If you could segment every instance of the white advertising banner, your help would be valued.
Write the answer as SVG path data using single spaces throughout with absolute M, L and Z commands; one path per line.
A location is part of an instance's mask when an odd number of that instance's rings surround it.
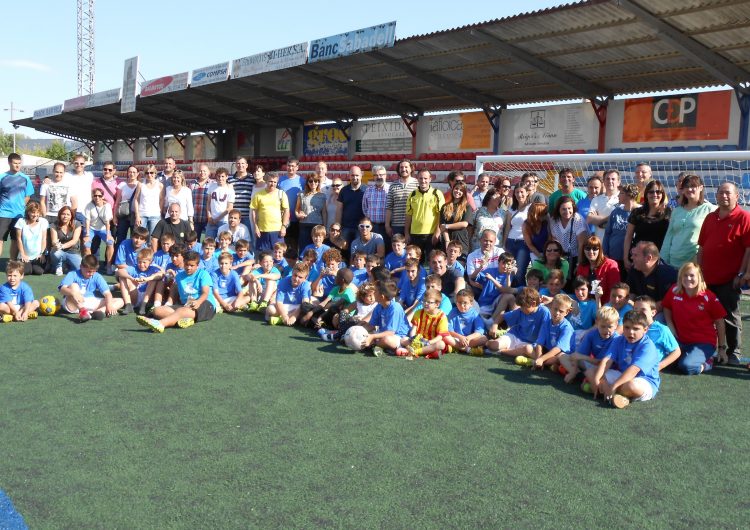
M 219 82 L 226 81 L 229 75 L 229 61 L 198 69 L 193 71 L 190 85 L 192 88 Z
M 63 106 L 63 112 L 68 112 L 82 109 L 86 107 L 90 95 L 83 95 L 77 97 L 65 100 Z
M 40 119 L 60 114 L 62 113 L 63 104 L 57 105 L 41 109 L 35 110 L 33 115 L 33 119 Z
M 189 72 L 184 72 L 170 76 L 166 76 L 158 79 L 150 80 L 144 83 L 141 88 L 141 97 L 147 97 L 159 94 L 163 94 L 186 89 L 188 84 Z
M 304 42 L 298 44 L 237 59 L 232 62 L 232 79 L 234 79 L 287 68 L 300 65 L 305 63 L 307 59 L 308 43 Z
M 89 95 L 86 107 L 87 108 L 102 106 L 120 102 L 121 88 L 116 88 L 105 91 L 97 92 Z
M 390 120 L 368 121 L 359 123 L 359 134 L 355 144 L 355 151 L 359 153 L 398 153 L 411 151 L 412 145 L 412 135 L 402 119 L 392 119 Z
M 519 109 L 504 113 L 501 119 L 502 127 L 511 127 L 513 134 L 512 150 L 525 150 L 542 149 L 546 150 L 591 149 L 597 148 L 599 124 L 593 109 L 587 104 L 580 104 Z
M 365 28 L 320 39 L 313 40 L 310 44 L 309 62 L 316 62 L 373 50 L 393 46 L 395 41 L 396 20 L 391 22 Z
M 124 67 L 121 106 L 121 113 L 135 112 L 136 108 L 137 80 L 139 60 L 138 56 L 124 60 Z

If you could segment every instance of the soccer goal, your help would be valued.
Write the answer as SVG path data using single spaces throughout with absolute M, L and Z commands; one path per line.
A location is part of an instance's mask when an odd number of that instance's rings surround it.
M 674 191 L 679 174 L 684 171 L 696 174 L 702 178 L 706 185 L 705 196 L 711 203 L 716 203 L 715 196 L 716 188 L 724 181 L 734 182 L 740 189 L 741 201 L 746 204 L 750 203 L 750 151 L 705 151 L 701 152 L 654 152 L 595 154 L 523 155 L 503 155 L 479 156 L 476 160 L 477 175 L 482 172 L 487 172 L 494 176 L 510 176 L 513 183 L 518 182 L 523 174 L 529 172 L 537 173 L 540 188 L 549 194 L 558 188 L 558 171 L 563 168 L 571 168 L 576 176 L 576 186 L 584 188 L 589 177 L 610 168 L 619 170 L 623 183 L 634 182 L 634 170 L 638 164 L 645 163 L 651 167 L 653 178 L 660 180 L 668 190 Z

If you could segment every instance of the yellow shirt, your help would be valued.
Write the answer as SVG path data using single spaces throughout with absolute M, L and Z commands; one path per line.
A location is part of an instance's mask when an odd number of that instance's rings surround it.
M 289 205 L 286 193 L 278 188 L 272 192 L 264 190 L 256 194 L 251 201 L 250 208 L 256 211 L 256 220 L 258 228 L 261 232 L 277 232 L 281 230 L 282 224 L 282 210 L 289 210 Z
M 407 198 L 406 215 L 411 217 L 410 233 L 416 235 L 424 235 L 433 234 L 437 227 L 440 217 L 440 211 L 445 202 L 443 194 L 432 186 L 424 193 L 417 188 Z

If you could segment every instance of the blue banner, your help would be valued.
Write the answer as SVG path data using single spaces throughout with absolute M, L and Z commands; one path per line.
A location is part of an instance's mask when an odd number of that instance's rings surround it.
M 393 46 L 395 42 L 395 35 L 396 21 L 383 24 L 311 41 L 309 49 L 309 62 L 316 62 L 373 50 Z
M 341 155 L 348 155 L 348 140 L 342 130 L 334 125 L 306 125 L 304 128 L 304 156 Z

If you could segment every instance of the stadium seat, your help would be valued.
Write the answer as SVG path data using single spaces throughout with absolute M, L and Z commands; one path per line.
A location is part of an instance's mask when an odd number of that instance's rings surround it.
M 721 150 L 726 151 L 735 151 L 740 150 L 738 145 L 736 144 L 726 144 L 721 146 Z
M 654 148 L 650 147 L 642 147 L 638 148 L 638 150 L 639 153 L 652 153 L 654 152 Z
M 640 149 L 636 148 L 626 148 L 622 151 L 625 153 L 638 153 Z
M 687 149 L 683 146 L 674 146 L 669 148 L 669 152 L 685 152 L 686 150 Z
M 666 146 L 657 146 L 653 148 L 653 152 L 668 152 L 669 150 L 670 149 Z
M 717 144 L 709 144 L 711 145 L 706 145 L 703 147 L 703 151 L 720 151 L 721 149 L 721 147 Z
M 700 146 L 696 146 L 692 145 L 686 148 L 686 152 L 699 152 L 703 150 L 704 149 Z
M 611 148 L 609 151 L 609 152 L 615 154 L 624 152 L 622 148 Z

